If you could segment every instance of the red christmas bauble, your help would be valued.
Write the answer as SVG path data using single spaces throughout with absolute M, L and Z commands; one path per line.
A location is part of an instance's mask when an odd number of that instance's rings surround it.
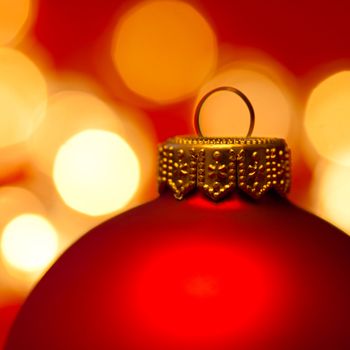
M 297 208 L 271 190 L 284 194 L 288 191 L 290 182 L 289 165 L 289 153 L 284 140 L 267 138 L 210 138 L 174 137 L 160 147 L 159 177 L 160 191 L 168 187 L 177 199 L 182 199 L 197 187 L 212 200 L 208 200 L 198 193 L 179 202 L 165 193 L 155 200 L 112 219 L 92 230 L 69 249 L 42 279 L 27 300 L 12 329 L 6 349 L 103 349 L 136 350 L 254 350 L 350 349 L 350 240 L 348 236 L 322 220 Z M 249 101 L 243 93 L 231 87 L 220 87 L 205 95 L 196 109 L 196 125 L 200 135 L 199 112 L 205 100 L 214 92 L 227 90 L 238 94 L 246 103 L 251 116 L 250 136 L 254 123 L 254 111 Z M 231 195 L 237 189 L 239 194 Z
M 350 350 L 350 238 L 328 223 L 296 207 L 283 198 L 271 192 L 258 201 L 237 195 L 218 203 L 210 201 L 197 194 L 178 202 L 166 193 L 155 200 L 112 219 L 92 230 L 66 251 L 35 288 L 22 308 L 9 336 L 6 349 L 78 349 L 171 350 L 324 349 Z

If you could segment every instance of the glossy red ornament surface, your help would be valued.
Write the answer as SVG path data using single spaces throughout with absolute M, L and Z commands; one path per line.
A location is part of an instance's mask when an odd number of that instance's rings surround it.
M 106 222 L 85 235 L 62 256 L 38 284 L 25 303 L 10 333 L 6 349 L 86 349 L 161 350 L 306 349 L 350 349 L 350 238 L 334 227 L 271 193 L 258 201 L 236 196 L 219 203 L 213 203 L 197 194 L 182 201 L 178 201 L 165 194 L 154 201 L 129 211 Z

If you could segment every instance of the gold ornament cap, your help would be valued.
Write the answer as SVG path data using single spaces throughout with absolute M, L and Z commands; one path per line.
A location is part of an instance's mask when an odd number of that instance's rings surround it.
M 250 137 L 254 127 L 255 117 L 254 110 L 248 98 L 239 90 L 233 87 L 223 86 L 215 89 L 203 96 L 196 109 L 195 116 L 195 127 L 199 136 L 176 136 L 167 140 L 159 146 L 159 174 L 158 181 L 160 193 L 169 188 L 176 199 L 182 199 L 192 191 L 199 190 L 213 200 L 218 200 L 228 196 L 235 191 L 242 191 L 257 200 L 272 188 L 282 195 L 286 195 L 289 191 L 291 182 L 290 175 L 290 152 L 284 139 L 259 137 Z M 199 122 L 201 109 L 206 100 L 213 94 L 220 91 L 230 91 L 240 96 L 247 106 L 250 113 L 250 127 L 246 137 L 203 137 Z

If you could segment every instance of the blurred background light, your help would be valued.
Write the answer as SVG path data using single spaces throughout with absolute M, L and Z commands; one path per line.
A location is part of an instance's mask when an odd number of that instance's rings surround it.
M 9 264 L 17 269 L 27 272 L 36 272 L 44 269 L 50 264 L 56 255 L 58 248 L 58 237 L 54 228 L 44 217 L 34 214 L 27 213 L 16 217 L 6 225 L 3 231 L 1 246 L 2 252 L 4 257 Z
M 26 141 L 41 122 L 44 116 L 47 100 L 47 93 L 46 84 L 43 76 L 37 67 L 27 56 L 16 50 L 8 48 L 0 48 L 0 147 L 2 147 Z
M 28 151 L 26 143 L 17 144 L 1 148 L 0 149 L 0 184 L 6 185 L 15 181 L 24 176 L 28 170 L 29 158 Z
M 291 120 L 295 111 L 295 106 L 291 92 L 287 89 L 287 84 L 281 79 L 283 75 L 277 71 L 273 72 L 273 66 L 264 67 L 244 61 L 238 61 L 223 67 L 200 91 L 197 103 L 204 94 L 217 87 L 222 86 L 232 86 L 237 88 L 245 94 L 253 105 L 256 116 L 253 136 L 288 138 L 291 125 Z M 201 128 L 204 135 L 211 136 L 245 136 L 249 128 L 250 119 L 247 107 L 241 98 L 231 92 L 225 91 L 221 91 L 210 96 L 207 100 L 202 109 L 200 117 Z
M 135 196 L 135 202 L 130 204 L 134 205 L 143 203 L 158 196 L 157 185 L 156 181 L 154 181 L 155 171 L 158 159 L 157 156 L 157 148 L 158 142 L 151 122 L 146 114 L 134 108 L 120 105 L 115 105 L 114 107 L 118 116 L 121 116 L 123 127 L 123 131 L 118 134 L 124 138 L 136 154 L 140 165 L 140 170 L 142 174 L 140 181 L 139 189 Z
M 217 44 L 215 35 L 208 21 L 193 7 L 189 4 L 181 1 L 143 1 L 124 14 L 115 30 L 112 48 L 112 57 L 119 74 L 129 89 L 147 99 L 161 103 L 175 102 L 195 92 L 215 68 L 217 57 Z
M 30 143 L 32 159 L 35 165 L 44 173 L 51 175 L 54 160 L 59 147 L 71 137 L 75 134 L 84 130 L 93 128 L 107 130 L 115 132 L 119 134 L 124 130 L 120 119 L 113 109 L 100 99 L 91 93 L 80 91 L 61 91 L 51 96 L 48 101 L 47 113 L 45 119 L 33 136 Z
M 305 119 L 304 123 L 307 134 L 312 144 L 320 156 L 344 165 L 350 166 L 350 157 L 348 157 L 350 150 L 350 139 L 349 135 L 350 125 L 350 71 L 342 71 L 328 77 L 319 83 L 313 90 L 309 97 L 305 112 Z
M 55 160 L 53 176 L 58 191 L 67 205 L 80 212 L 94 216 L 108 214 L 121 208 L 129 202 L 138 188 L 140 179 L 140 173 L 139 162 L 134 152 L 126 142 L 117 134 L 102 130 L 93 129 L 80 132 L 65 142 L 58 152 Z
M 29 212 L 42 215 L 45 215 L 46 211 L 43 204 L 41 202 L 33 193 L 26 189 L 21 187 L 13 186 L 2 186 L 0 189 L 0 230 L 3 230 L 4 226 L 15 217 L 24 213 Z
M 17 36 L 20 31 L 24 29 L 25 25 L 29 22 L 33 9 L 33 5 L 31 0 L 0 0 L 0 45 L 4 45 L 9 43 Z
M 349 213 L 350 203 L 350 188 L 349 184 L 350 174 L 350 168 L 339 164 L 323 160 L 319 162 L 314 171 L 314 177 L 311 189 L 311 194 L 313 202 L 313 209 L 316 213 L 316 214 L 329 221 L 350 235 L 350 217 Z M 350 153 L 349 151 L 347 160 L 350 161 Z

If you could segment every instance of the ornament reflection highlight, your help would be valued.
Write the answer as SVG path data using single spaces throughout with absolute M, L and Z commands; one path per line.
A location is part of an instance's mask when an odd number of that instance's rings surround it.
M 130 313 L 135 315 L 135 322 L 140 322 L 140 326 L 174 341 L 185 339 L 189 342 L 204 342 L 233 335 L 240 336 L 252 328 L 267 311 L 273 300 L 278 304 L 279 300 L 274 287 L 276 283 L 277 271 L 271 268 L 268 261 L 254 250 L 250 251 L 247 247 L 231 246 L 212 241 L 193 242 L 189 241 L 182 244 L 175 243 L 170 247 L 164 247 L 141 261 L 139 270 L 134 276 L 130 271 Z
M 33 214 L 23 214 L 10 221 L 4 229 L 1 244 L 1 249 L 4 257 L 11 266 L 25 272 L 38 272 L 44 270 L 50 264 L 57 254 L 58 248 L 58 238 L 57 233 L 54 228 L 44 217 Z
M 128 144 L 118 135 L 109 131 L 89 129 L 75 135 L 62 145 L 57 154 L 54 165 L 53 176 L 56 187 L 64 202 L 70 207 L 80 212 L 93 216 L 105 215 L 121 209 L 127 205 L 137 191 L 140 180 L 140 169 L 139 162 L 134 152 Z

